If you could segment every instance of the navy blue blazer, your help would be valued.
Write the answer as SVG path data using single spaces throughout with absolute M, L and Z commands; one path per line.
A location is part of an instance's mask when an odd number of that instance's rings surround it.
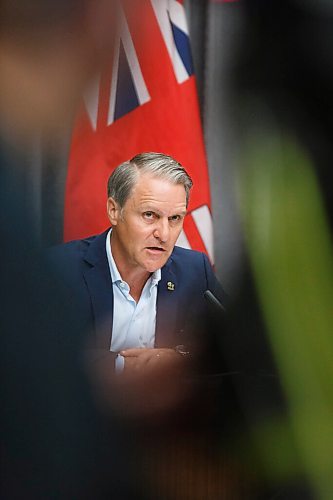
M 226 296 L 213 271 L 208 259 L 205 254 L 191 250 L 175 247 L 169 259 L 161 271 L 161 279 L 158 286 L 155 347 L 173 347 L 180 344 L 186 344 L 204 329 L 206 318 L 209 313 L 209 307 L 203 294 L 208 288 L 225 304 Z M 97 348 L 109 349 L 111 344 L 113 317 L 113 291 L 106 251 L 106 242 L 108 230 L 101 234 L 85 239 L 69 242 L 51 249 L 50 254 L 52 261 L 78 301 L 84 320 L 94 334 Z M 168 286 L 169 281 L 173 286 Z

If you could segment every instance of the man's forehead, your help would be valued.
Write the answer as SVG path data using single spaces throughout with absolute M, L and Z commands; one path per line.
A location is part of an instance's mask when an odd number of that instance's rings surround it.
M 186 193 L 184 185 L 175 183 L 164 177 L 154 176 L 150 174 L 140 174 L 131 194 L 131 198 L 135 198 L 137 202 L 142 202 L 152 200 L 157 201 L 172 201 L 172 199 L 177 203 L 186 203 Z

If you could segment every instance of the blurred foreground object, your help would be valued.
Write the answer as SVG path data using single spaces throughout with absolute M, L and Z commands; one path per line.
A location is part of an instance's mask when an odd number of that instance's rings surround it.
M 333 434 L 333 393 L 332 389 L 333 369 L 333 343 L 332 339 L 333 323 L 332 301 L 333 293 L 333 261 L 329 228 L 313 168 L 305 154 L 290 138 L 273 134 L 264 134 L 260 136 L 251 136 L 246 158 L 247 171 L 243 177 L 244 207 L 244 216 L 249 247 L 259 294 L 267 326 L 289 404 L 291 422 L 301 460 L 299 474 L 303 468 L 311 479 L 320 498 L 329 500 L 333 496 L 332 462 Z M 276 468 L 272 465 L 272 473 L 286 474 L 297 473 L 280 466 Z M 283 463 L 288 464 L 290 459 L 286 456 Z
M 333 280 L 332 243 L 332 180 L 331 167 L 333 155 L 331 131 L 331 119 L 333 75 L 332 59 L 333 47 L 332 29 L 333 11 L 328 2 L 265 1 L 243 1 L 244 28 L 237 69 L 235 100 L 240 121 L 239 189 L 245 236 L 260 308 L 258 317 L 262 314 L 287 401 L 287 412 L 276 421 L 275 415 L 265 415 L 255 430 L 256 442 L 269 482 L 279 488 L 281 498 L 304 498 L 330 499 L 333 494 L 332 469 L 333 404 L 332 393 L 333 325 L 332 310 Z M 247 300 L 256 300 L 255 292 L 248 290 Z M 293 441 L 294 449 L 287 445 Z
M 121 427 L 110 412 L 106 422 L 96 410 L 87 377 L 84 371 L 82 356 L 87 325 L 79 320 L 74 299 L 62 286 L 52 269 L 44 262 L 34 229 L 35 223 L 32 211 L 34 200 L 28 193 L 33 180 L 26 169 L 33 141 L 41 132 L 51 141 L 56 138 L 71 117 L 82 89 L 104 59 L 104 49 L 112 44 L 112 2 L 96 1 L 0 1 L 0 213 L 1 265 L 0 363 L 1 381 L 0 385 L 1 499 L 62 499 L 130 498 L 131 472 L 126 458 L 127 448 Z
M 21 140 L 39 132 L 52 135 L 62 133 L 67 123 L 71 120 L 86 84 L 104 64 L 106 55 L 112 50 L 114 39 L 114 27 L 116 20 L 114 9 L 115 2 L 108 0 L 76 0 L 51 2 L 52 0 L 32 0 L 28 2 L 21 0 L 1 0 L 0 5 L 1 12 L 0 29 L 0 126 L 8 130 L 9 137 Z

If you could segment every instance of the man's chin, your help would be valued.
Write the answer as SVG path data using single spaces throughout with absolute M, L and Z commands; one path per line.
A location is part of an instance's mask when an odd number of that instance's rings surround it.
M 146 260 L 144 264 L 144 268 L 150 273 L 153 273 L 159 269 L 161 269 L 166 263 L 169 257 L 169 253 L 168 255 L 162 256 L 158 259 L 153 259 Z

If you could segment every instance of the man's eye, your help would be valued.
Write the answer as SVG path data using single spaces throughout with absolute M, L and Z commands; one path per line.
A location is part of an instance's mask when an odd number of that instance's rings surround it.
M 172 222 L 176 222 L 180 220 L 181 220 L 181 216 L 179 215 L 175 215 L 173 216 L 172 216 L 168 219 Z
M 149 219 L 153 219 L 154 217 L 154 213 L 150 211 L 145 212 L 143 214 L 144 218 Z

